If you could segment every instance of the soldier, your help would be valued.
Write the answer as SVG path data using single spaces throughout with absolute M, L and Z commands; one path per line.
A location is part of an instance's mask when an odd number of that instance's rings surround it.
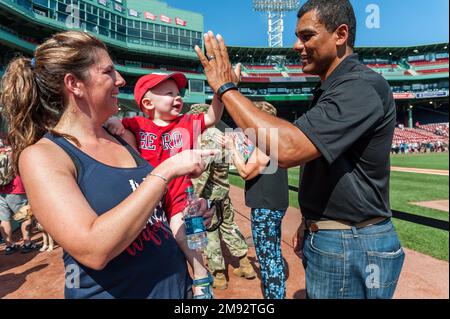
M 233 256 L 239 257 L 239 268 L 234 269 L 233 272 L 236 276 L 252 279 L 257 276 L 247 257 L 248 247 L 244 238 L 234 220 L 234 212 L 232 204 L 229 197 L 229 181 L 228 177 L 229 165 L 225 158 L 225 152 L 221 152 L 221 157 L 207 164 L 207 168 L 200 177 L 192 181 L 197 195 L 203 198 L 213 200 L 224 200 L 223 222 L 218 229 L 212 232 L 208 232 L 208 244 L 206 250 L 206 254 L 208 261 L 208 267 L 214 277 L 213 287 L 217 289 L 226 289 L 228 285 L 225 276 L 225 263 L 221 247 L 221 240 L 220 235 Z M 215 134 L 223 135 L 221 131 L 214 127 L 206 130 L 199 138 L 199 146 L 202 148 L 222 149 L 222 145 L 218 144 L 215 140 Z M 191 107 L 189 113 L 196 114 L 207 111 L 210 105 L 204 104 L 196 104 Z M 214 216 L 212 224 L 217 223 L 217 216 Z

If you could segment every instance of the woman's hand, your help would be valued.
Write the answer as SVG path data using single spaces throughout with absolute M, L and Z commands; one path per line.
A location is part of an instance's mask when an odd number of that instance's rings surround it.
M 216 145 L 226 149 L 227 150 L 231 150 L 234 148 L 235 142 L 235 136 L 230 134 L 229 134 L 218 133 L 213 135 L 213 138 L 212 138 Z
M 161 170 L 167 172 L 165 176 L 170 176 L 170 178 L 178 177 L 183 176 L 187 176 L 190 178 L 195 178 L 201 175 L 204 170 L 206 165 L 205 163 L 208 157 L 214 156 L 217 152 L 217 150 L 185 150 L 171 157 L 158 166 L 157 171 Z
M 223 145 L 226 149 L 230 151 L 234 149 L 235 145 L 235 136 L 231 135 L 224 135 L 223 141 Z

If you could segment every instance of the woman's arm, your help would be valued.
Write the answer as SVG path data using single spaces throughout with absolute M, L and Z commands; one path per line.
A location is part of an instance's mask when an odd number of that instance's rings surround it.
M 108 262 L 126 249 L 140 233 L 159 202 L 165 190 L 166 184 L 163 179 L 156 176 L 149 175 L 139 187 L 117 206 L 99 216 L 92 210 L 76 182 L 74 165 L 66 153 L 57 146 L 44 142 L 40 142 L 23 150 L 19 162 L 19 168 L 30 204 L 36 217 L 53 238 L 72 256 L 81 263 L 91 268 L 99 270 L 104 268 Z M 208 153 L 203 151 L 185 151 L 169 159 L 154 169 L 152 173 L 160 174 L 169 180 L 176 176 L 189 175 L 199 176 L 203 168 L 201 156 Z M 39 169 L 35 169 L 38 162 Z
M 231 153 L 232 158 L 233 162 L 237 169 L 239 174 L 244 180 L 248 180 L 252 179 L 261 173 L 264 168 L 266 167 L 270 160 L 271 159 L 258 148 L 256 146 L 248 160 L 246 164 L 240 152 L 236 148 L 234 141 L 227 141 L 227 147 Z M 227 139 L 230 137 L 226 137 Z

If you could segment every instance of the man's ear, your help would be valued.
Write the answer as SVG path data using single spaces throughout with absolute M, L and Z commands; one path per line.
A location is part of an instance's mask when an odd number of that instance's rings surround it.
M 150 111 L 154 110 L 154 105 L 151 100 L 150 98 L 146 97 L 144 97 L 141 102 L 142 107 L 147 110 Z
M 342 46 L 347 44 L 348 42 L 349 33 L 349 29 L 347 25 L 346 24 L 342 24 L 337 28 L 335 32 L 336 38 L 336 45 L 338 46 Z
M 75 97 L 80 98 L 83 96 L 83 90 L 80 88 L 83 86 L 82 82 L 75 77 L 75 75 L 69 73 L 65 75 L 64 79 L 64 83 L 67 90 L 75 96 Z

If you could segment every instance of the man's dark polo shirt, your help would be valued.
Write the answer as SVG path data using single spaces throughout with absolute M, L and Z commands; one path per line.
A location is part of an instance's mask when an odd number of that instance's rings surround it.
M 394 100 L 390 87 L 384 78 L 361 63 L 356 54 L 352 54 L 341 62 L 333 72 L 315 92 L 311 108 L 294 123 L 311 141 L 322 154 L 318 159 L 308 162 L 302 170 L 299 195 L 299 202 L 303 216 L 309 219 L 338 219 L 356 223 L 372 218 L 382 216 L 388 217 L 392 215 L 389 202 L 390 151 L 396 120 L 396 112 Z

